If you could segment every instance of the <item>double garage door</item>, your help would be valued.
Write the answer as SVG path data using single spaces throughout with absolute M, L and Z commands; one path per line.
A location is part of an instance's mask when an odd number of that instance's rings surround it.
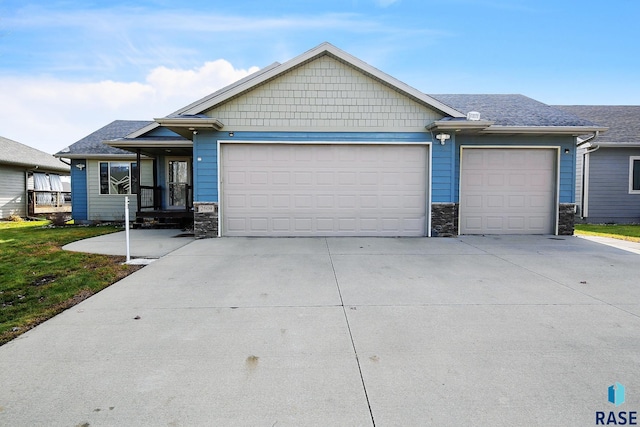
M 221 148 L 221 214 L 222 234 L 226 236 L 424 236 L 426 224 L 428 147 L 424 145 L 264 144 L 223 144 Z

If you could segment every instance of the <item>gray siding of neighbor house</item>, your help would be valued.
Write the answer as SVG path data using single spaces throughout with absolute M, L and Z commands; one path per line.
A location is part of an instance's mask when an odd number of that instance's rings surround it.
M 630 156 L 640 156 L 640 149 L 635 148 L 602 148 L 590 154 L 589 197 L 589 207 L 587 223 L 640 223 L 640 194 L 629 194 L 629 168 Z
M 26 183 L 25 170 L 15 167 L 4 165 L 0 165 L 0 182 L 3 184 L 0 187 L 0 218 L 7 218 L 12 215 L 17 215 L 22 217 L 26 217 L 26 193 L 25 195 Z
M 87 162 L 88 212 L 88 220 L 93 221 L 124 221 L 124 199 L 126 195 L 104 195 L 100 194 L 99 162 L 107 160 L 90 160 Z M 151 160 L 143 160 L 141 172 L 141 185 L 153 185 L 153 164 Z M 129 194 L 129 219 L 134 221 L 137 208 L 137 199 L 135 194 Z M 128 159 L 119 160 L 117 159 L 110 159 L 109 161 L 135 162 L 135 159 Z

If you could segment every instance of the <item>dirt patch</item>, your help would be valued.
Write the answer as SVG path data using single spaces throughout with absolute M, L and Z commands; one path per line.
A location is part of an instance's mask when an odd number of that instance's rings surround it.
M 56 280 L 56 276 L 52 275 L 47 275 L 36 279 L 29 284 L 29 286 L 36 287 L 42 286 L 53 282 Z

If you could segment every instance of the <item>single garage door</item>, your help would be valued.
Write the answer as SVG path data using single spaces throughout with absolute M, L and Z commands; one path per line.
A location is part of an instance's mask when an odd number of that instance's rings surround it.
M 555 229 L 556 207 L 556 163 L 557 153 L 556 149 L 516 148 L 463 148 L 461 164 L 460 213 L 460 234 L 552 234 Z
M 224 144 L 221 149 L 221 233 L 226 236 L 424 236 L 426 219 L 427 157 L 427 145 L 374 145 Z

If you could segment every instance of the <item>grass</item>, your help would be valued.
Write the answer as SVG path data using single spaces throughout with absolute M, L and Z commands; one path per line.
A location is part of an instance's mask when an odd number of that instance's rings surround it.
M 123 265 L 124 257 L 119 257 L 63 251 L 60 247 L 74 241 L 123 230 L 114 226 L 86 227 L 72 226 L 55 228 L 47 227 L 48 221 L 26 221 L 22 222 L 0 222 L 0 346 L 19 335 L 101 290 L 140 268 L 140 266 Z
M 628 225 L 606 224 L 575 224 L 575 234 L 609 237 L 624 240 L 636 242 L 640 242 L 640 225 Z

